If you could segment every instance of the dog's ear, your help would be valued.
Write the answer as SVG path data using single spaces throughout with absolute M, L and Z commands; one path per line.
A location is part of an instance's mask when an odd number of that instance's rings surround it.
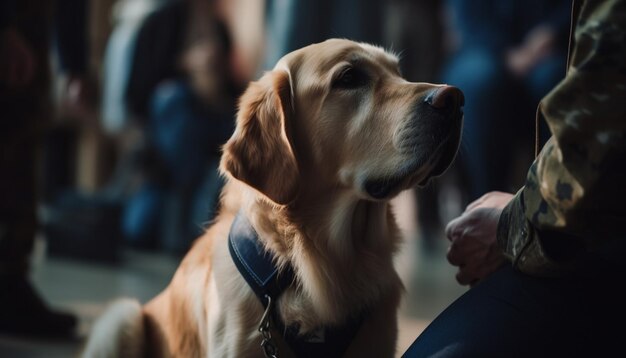
M 256 189 L 277 204 L 286 205 L 294 199 L 298 191 L 298 166 L 290 140 L 288 125 L 293 112 L 291 104 L 291 89 L 288 72 L 279 70 L 266 73 L 259 81 L 251 83 L 240 99 L 236 128 L 234 134 L 225 145 L 221 161 L 221 170 L 228 173 L 233 177 Z

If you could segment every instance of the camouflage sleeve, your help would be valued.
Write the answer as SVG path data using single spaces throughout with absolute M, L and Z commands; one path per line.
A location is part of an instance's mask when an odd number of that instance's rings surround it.
M 592 253 L 608 241 L 626 239 L 626 113 L 626 0 L 586 1 L 581 8 L 575 32 L 575 46 L 572 51 L 567 76 L 542 101 L 542 112 L 553 135 L 529 170 L 525 186 L 503 212 L 498 229 L 498 241 L 516 268 L 527 273 L 548 276 L 557 275 L 576 266 L 587 253 Z

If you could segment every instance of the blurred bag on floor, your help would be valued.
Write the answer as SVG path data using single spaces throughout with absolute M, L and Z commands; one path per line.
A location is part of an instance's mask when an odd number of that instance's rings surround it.
M 99 194 L 92 194 L 88 195 L 73 191 L 67 191 L 60 194 L 55 201 L 48 203 L 42 208 L 41 217 L 43 230 L 48 244 L 48 251 L 51 255 L 55 255 L 91 261 L 115 262 L 119 260 L 122 241 L 121 224 L 122 201 L 115 197 Z

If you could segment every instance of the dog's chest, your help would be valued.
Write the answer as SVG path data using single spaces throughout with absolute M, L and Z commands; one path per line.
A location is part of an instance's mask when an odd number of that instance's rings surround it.
M 280 333 L 280 339 L 284 340 L 297 357 L 303 357 L 342 356 L 354 338 L 364 318 L 363 314 L 351 318 L 345 324 L 334 326 L 318 326 L 308 329 L 297 324 L 285 324 L 285 313 L 281 314 L 277 304 L 280 298 L 284 304 L 298 295 L 293 293 L 297 284 L 295 276 L 290 266 L 277 267 L 271 252 L 267 251 L 259 239 L 256 232 L 244 214 L 240 213 L 235 219 L 229 233 L 228 244 L 230 255 L 240 274 L 252 290 L 263 307 L 264 312 L 258 324 L 258 330 L 262 337 L 261 346 L 267 356 L 272 356 L 278 348 L 276 333 Z M 306 307 L 305 301 L 302 305 L 294 305 L 302 308 Z M 307 312 L 300 311 L 300 316 Z M 302 334 L 303 327 L 306 333 Z M 286 290 L 290 293 L 285 295 Z

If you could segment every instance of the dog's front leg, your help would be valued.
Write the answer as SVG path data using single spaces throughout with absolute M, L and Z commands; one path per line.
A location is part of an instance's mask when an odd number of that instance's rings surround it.
M 366 319 L 347 351 L 345 357 L 372 357 L 389 358 L 394 357 L 398 332 L 397 315 L 397 311 L 400 301 L 400 292 L 388 294 Z

